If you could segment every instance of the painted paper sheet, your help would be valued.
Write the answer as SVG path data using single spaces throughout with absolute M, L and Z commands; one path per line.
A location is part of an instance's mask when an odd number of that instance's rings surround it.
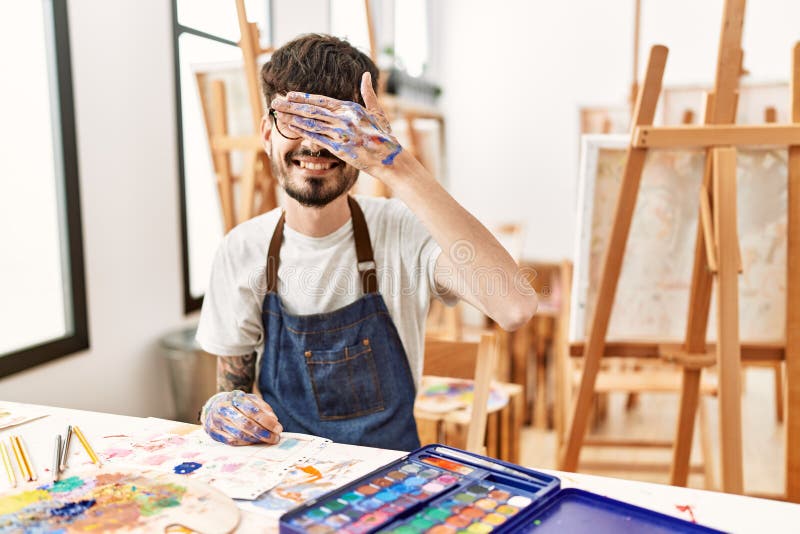
M 112 436 L 104 438 L 98 452 L 103 459 L 112 464 L 142 466 L 160 471 L 173 473 L 199 479 L 211 485 L 232 498 L 243 499 L 254 499 L 276 485 L 296 460 L 316 451 L 325 439 L 303 434 L 283 433 L 277 445 L 254 445 L 243 447 L 234 447 L 217 442 L 210 438 L 203 429 L 193 425 L 184 425 L 192 430 L 188 433 L 177 431 L 166 432 L 160 429 L 138 433 L 134 435 Z
M 703 173 L 705 156 L 701 150 L 650 150 L 643 174 L 607 335 L 608 340 L 682 340 L 685 332 L 697 227 L 698 195 Z M 762 148 L 737 151 L 738 226 L 743 272 L 739 279 L 740 336 L 745 341 L 781 341 L 784 335 L 787 216 L 787 155 L 785 149 Z M 613 215 L 625 161 L 628 136 L 584 136 L 579 190 L 579 221 L 576 245 L 570 328 L 570 337 L 574 342 L 585 338 L 595 305 L 603 261 L 613 221 Z M 716 339 L 715 306 L 712 302 L 708 340 Z
M 275 487 L 258 499 L 239 503 L 242 509 L 276 518 L 284 513 L 321 495 L 342 486 L 383 466 L 403 456 L 403 452 L 354 446 L 332 443 L 326 443 L 310 457 L 300 460 L 287 471 L 282 481 Z
M 47 416 L 47 413 L 36 407 L 31 407 L 15 403 L 4 403 L 0 402 L 0 430 L 35 420 Z

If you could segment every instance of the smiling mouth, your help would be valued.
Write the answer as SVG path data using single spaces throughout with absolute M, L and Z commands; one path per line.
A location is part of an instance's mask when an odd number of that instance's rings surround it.
M 335 160 L 325 159 L 316 159 L 312 160 L 306 159 L 292 159 L 292 164 L 302 169 L 317 171 L 325 171 L 333 169 L 339 166 L 341 162 Z

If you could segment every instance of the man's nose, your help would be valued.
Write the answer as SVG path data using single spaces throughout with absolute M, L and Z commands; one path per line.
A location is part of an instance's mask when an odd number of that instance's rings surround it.
M 319 142 L 312 140 L 304 138 L 301 143 L 301 147 L 306 149 L 312 152 L 318 152 L 324 149 L 330 148 Z

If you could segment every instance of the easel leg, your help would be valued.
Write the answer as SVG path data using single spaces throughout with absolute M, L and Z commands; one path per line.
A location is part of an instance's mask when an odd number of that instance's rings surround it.
M 640 181 L 647 153 L 646 149 L 629 148 L 614 217 L 614 221 L 604 261 L 597 301 L 585 347 L 583 372 L 568 438 L 559 466 L 561 470 L 573 471 L 577 468 L 580 454 L 588 424 L 597 375 L 605 348 L 605 339 L 622 264 L 623 257 L 638 194 Z M 663 76 L 668 50 L 662 46 L 654 46 L 651 51 L 644 83 L 637 102 L 633 123 L 637 125 L 652 124 Z
M 717 300 L 717 355 L 719 379 L 720 433 L 722 473 L 722 491 L 730 493 L 743 493 L 741 407 L 741 351 L 739 335 L 738 278 L 738 245 L 736 203 L 736 151 L 731 148 L 717 148 L 713 150 L 714 161 L 715 233 L 717 234 L 719 271 L 716 278 Z
M 673 449 L 673 457 L 670 474 L 670 484 L 678 486 L 687 486 L 689 470 L 693 438 L 694 422 L 697 411 L 700 388 L 701 374 L 701 369 L 684 368 L 678 420 L 677 421 L 676 437 Z M 711 461 L 706 457 L 705 462 Z
M 800 146 L 791 146 L 789 150 L 788 181 L 788 207 L 787 282 L 785 370 L 786 378 L 786 395 L 787 399 L 785 415 L 786 433 L 786 496 L 789 501 L 800 503 L 800 230 Z M 796 44 L 793 51 L 792 108 L 792 119 L 795 124 L 800 123 L 800 44 Z

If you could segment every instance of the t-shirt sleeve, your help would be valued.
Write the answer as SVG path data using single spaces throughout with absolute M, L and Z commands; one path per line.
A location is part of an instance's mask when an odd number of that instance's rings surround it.
M 203 351 L 220 356 L 239 356 L 254 353 L 263 341 L 263 329 L 261 325 L 260 305 L 250 285 L 250 276 L 236 268 L 235 247 L 227 236 L 221 243 L 216 253 L 201 312 L 196 338 Z
M 411 272 L 419 275 L 419 282 L 426 281 L 428 293 L 450 306 L 455 305 L 458 301 L 458 297 L 438 285 L 435 279 L 436 266 L 438 259 L 443 251 L 427 229 L 411 210 L 400 201 L 396 201 L 399 205 L 401 225 L 400 245 L 402 249 L 402 256 L 406 262 L 411 262 L 407 267 Z

